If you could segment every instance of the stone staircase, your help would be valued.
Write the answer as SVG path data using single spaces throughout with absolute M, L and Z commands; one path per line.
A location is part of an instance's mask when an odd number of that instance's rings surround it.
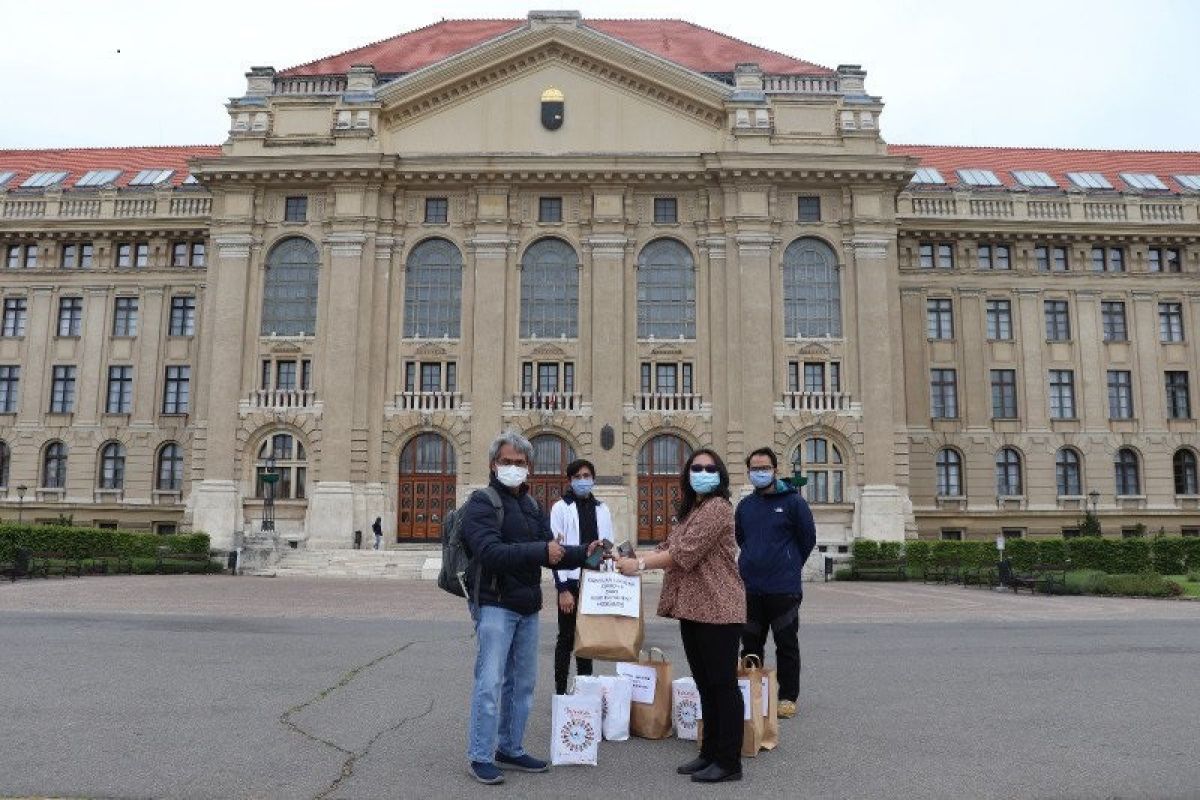
M 383 550 L 315 549 L 285 550 L 279 562 L 272 566 L 247 573 L 261 575 L 336 578 L 384 578 L 414 580 L 435 580 L 441 566 L 441 549 L 435 545 Z

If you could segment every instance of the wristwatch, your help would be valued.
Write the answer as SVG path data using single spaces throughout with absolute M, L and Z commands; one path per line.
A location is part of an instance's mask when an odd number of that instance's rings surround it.
M 638 558 L 638 568 L 639 572 L 643 572 L 646 568 L 645 563 L 645 558 Z

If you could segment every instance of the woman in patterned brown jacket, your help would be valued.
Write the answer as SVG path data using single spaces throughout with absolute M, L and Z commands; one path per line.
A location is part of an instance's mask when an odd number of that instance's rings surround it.
M 733 508 L 731 504 L 728 471 L 717 452 L 701 448 L 688 459 L 680 476 L 682 497 L 677 516 L 666 541 L 653 552 L 618 560 L 620 572 L 630 576 L 647 569 L 665 569 L 658 615 L 678 619 L 685 652 L 700 695 L 705 731 L 700 757 L 677 768 L 695 782 L 718 782 L 742 778 L 740 756 L 743 726 L 743 702 L 736 675 L 741 631 L 745 621 L 745 591 L 737 566 Z

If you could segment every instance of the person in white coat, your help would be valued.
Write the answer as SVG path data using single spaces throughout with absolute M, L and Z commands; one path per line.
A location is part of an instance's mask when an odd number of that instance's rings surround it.
M 551 533 L 564 545 L 587 545 L 598 540 L 613 541 L 612 521 L 608 507 L 594 496 L 595 466 L 587 459 L 577 459 L 569 464 L 566 471 L 572 487 L 552 507 L 550 517 Z M 580 569 L 567 570 L 555 570 L 553 574 L 558 594 L 558 631 L 554 661 L 556 694 L 566 694 L 570 662 L 574 644 Z M 576 658 L 577 675 L 592 675 L 592 661 L 589 659 Z

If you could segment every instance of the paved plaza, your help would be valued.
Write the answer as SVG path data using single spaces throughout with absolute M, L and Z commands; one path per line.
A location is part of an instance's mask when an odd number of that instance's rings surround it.
M 512 775 L 504 787 L 478 787 L 464 773 L 464 723 L 474 649 L 464 607 L 428 582 L 181 576 L 24 581 L 0 586 L 0 697 L 5 723 L 0 730 L 0 796 L 229 798 L 654 797 L 1200 797 L 1200 764 L 1196 744 L 1200 713 L 1200 604 L 1168 601 L 1035 597 L 956 587 L 890 584 L 813 584 L 807 590 L 801 635 L 804 669 L 799 717 L 781 723 L 781 748 L 746 762 L 743 783 L 699 790 L 672 770 L 694 753 L 693 744 L 675 740 L 604 743 L 598 767 L 560 767 L 545 775 Z M 553 617 L 543 617 L 539 693 L 526 742 L 536 755 L 548 753 Z M 663 647 L 681 675 L 686 669 L 675 623 L 651 620 L 646 642 Z

